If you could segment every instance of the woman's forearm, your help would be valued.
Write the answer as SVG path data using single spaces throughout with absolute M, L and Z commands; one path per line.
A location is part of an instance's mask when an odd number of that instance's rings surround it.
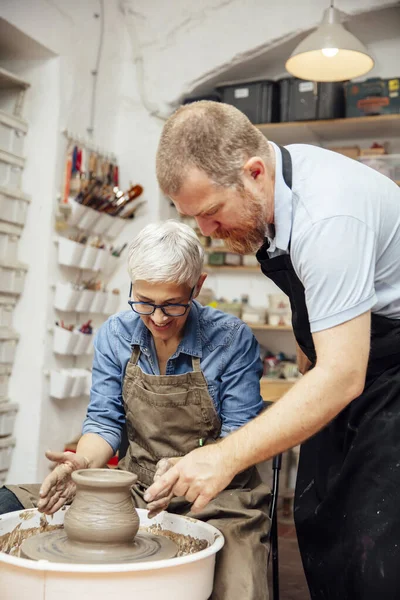
M 114 454 L 113 450 L 109 444 L 99 435 L 92 433 L 87 433 L 82 436 L 78 443 L 76 453 L 86 458 L 88 463 L 88 467 L 93 468 L 101 468 L 105 466 Z

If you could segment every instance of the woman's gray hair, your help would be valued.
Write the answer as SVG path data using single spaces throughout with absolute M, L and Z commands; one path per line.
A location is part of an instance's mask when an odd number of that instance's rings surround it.
M 128 259 L 128 272 L 132 282 L 139 280 L 154 282 L 175 283 L 179 285 L 187 283 L 191 287 L 195 286 L 203 270 L 204 258 L 204 251 L 193 229 L 187 225 L 173 220 L 168 220 L 162 223 L 153 223 L 146 226 L 130 245 Z

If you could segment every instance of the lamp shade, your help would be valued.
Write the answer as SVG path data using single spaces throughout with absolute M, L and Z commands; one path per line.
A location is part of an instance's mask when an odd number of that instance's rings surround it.
M 286 70 L 296 77 L 307 80 L 322 82 L 345 81 L 365 74 L 373 68 L 374 62 L 363 44 L 341 24 L 339 12 L 335 8 L 331 7 L 325 11 L 321 25 L 298 45 L 286 63 Z

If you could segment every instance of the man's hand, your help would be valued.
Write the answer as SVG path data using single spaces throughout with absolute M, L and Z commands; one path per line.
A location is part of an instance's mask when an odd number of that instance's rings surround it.
M 164 490 L 164 495 L 158 499 L 148 504 L 149 515 L 148 513 L 149 518 L 153 518 L 159 513 L 168 508 L 168 506 L 174 495 L 172 491 L 172 487 Z M 176 458 L 163 458 L 157 463 L 156 470 L 154 477 L 154 482 L 158 480 L 182 458 L 178 457 Z
M 45 479 L 40 490 L 40 499 L 38 503 L 38 511 L 48 514 L 53 514 L 63 506 L 68 501 L 73 499 L 75 495 L 76 487 L 71 477 L 71 473 L 76 470 L 88 468 L 88 461 L 84 456 L 70 452 L 58 452 L 46 451 L 46 456 L 49 460 L 58 463 L 54 469 Z
M 202 510 L 221 491 L 227 487 L 236 474 L 232 462 L 226 458 L 223 449 L 223 442 L 197 449 L 180 459 L 178 463 L 157 479 L 147 491 L 144 496 L 145 501 L 152 504 L 172 492 L 173 496 L 184 496 L 188 502 L 193 503 L 193 512 Z

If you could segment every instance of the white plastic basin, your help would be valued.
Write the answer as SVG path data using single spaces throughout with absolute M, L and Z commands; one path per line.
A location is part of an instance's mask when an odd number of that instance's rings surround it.
M 207 600 L 212 592 L 216 553 L 224 546 L 224 536 L 214 527 L 203 522 L 163 512 L 151 521 L 147 516 L 147 510 L 138 509 L 141 527 L 160 523 L 162 528 L 197 538 L 206 539 L 211 546 L 197 553 L 173 559 L 134 564 L 110 565 L 61 564 L 44 561 L 37 562 L 13 556 L 0 552 L 0 580 L 1 600 L 18 600 L 28 598 L 32 600 L 110 600 L 110 598 L 139 598 L 146 600 L 188 600 Z M 6 514 L 0 517 L 0 536 L 11 532 L 19 524 L 23 529 L 40 526 L 40 514 L 35 509 Z M 61 524 L 64 520 L 65 511 L 60 510 L 54 516 L 50 524 Z M 27 513 L 31 513 L 33 517 L 26 519 Z M 26 516 L 20 519 L 21 512 Z

